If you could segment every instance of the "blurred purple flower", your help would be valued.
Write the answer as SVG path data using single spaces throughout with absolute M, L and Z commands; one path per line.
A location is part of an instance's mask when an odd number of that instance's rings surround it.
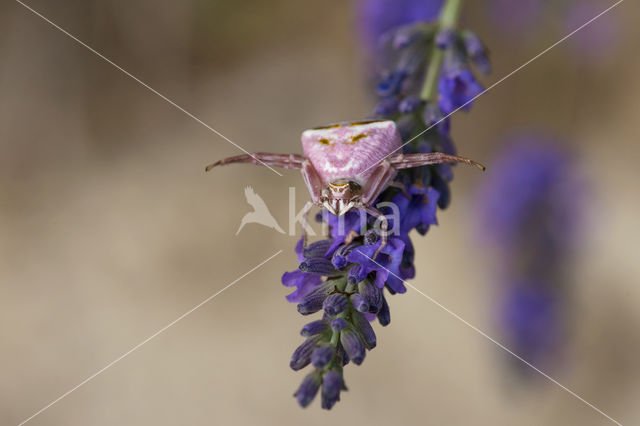
M 580 31 L 573 36 L 568 41 L 581 56 L 581 57 L 592 60 L 601 60 L 615 51 L 616 41 L 618 35 L 616 25 L 615 14 L 604 14 L 586 28 Z M 576 2 L 569 7 L 568 13 L 564 21 L 566 27 L 562 30 L 567 34 L 577 29 L 598 15 L 606 9 L 607 5 L 600 1 L 588 0 L 581 0 Z
M 474 98 L 482 92 L 483 88 L 476 79 L 467 63 L 467 59 L 461 54 L 454 50 L 448 52 L 443 65 L 443 70 L 439 82 L 439 105 L 442 112 L 446 115 L 459 108 L 467 111 L 471 108 Z
M 561 337 L 565 328 L 564 313 L 569 284 L 563 272 L 579 235 L 582 221 L 584 187 L 576 175 L 570 155 L 549 138 L 531 135 L 518 136 L 499 154 L 479 192 L 477 203 L 479 232 L 483 241 L 491 243 L 500 260 L 499 282 L 502 298 L 500 319 L 510 347 L 517 353 L 532 363 L 549 363 L 560 350 Z
M 526 280 L 522 282 L 515 280 L 505 287 L 502 302 L 501 319 L 505 327 L 511 350 L 524 357 L 528 361 L 534 364 L 548 363 L 551 356 L 555 355 L 561 342 L 563 323 L 562 312 L 564 308 L 562 298 L 557 289 L 548 287 L 549 283 Z
M 542 136 L 524 135 L 518 137 L 502 152 L 498 156 L 487 175 L 480 190 L 479 216 L 482 221 L 481 227 L 488 241 L 493 242 L 507 254 L 511 251 L 511 246 L 518 246 L 523 238 L 528 238 L 532 232 L 530 227 L 534 225 L 543 230 L 547 240 L 564 248 L 573 243 L 575 231 L 578 227 L 584 189 L 573 174 L 572 165 L 568 153 L 559 148 L 557 142 Z
M 356 15 L 360 37 L 364 46 L 370 51 L 376 51 L 379 47 L 380 38 L 388 31 L 404 25 L 422 21 L 432 21 L 438 16 L 444 0 L 358 0 L 356 3 Z

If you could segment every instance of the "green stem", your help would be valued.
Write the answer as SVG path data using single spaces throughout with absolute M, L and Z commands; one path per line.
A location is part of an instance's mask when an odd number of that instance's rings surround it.
M 420 97 L 423 101 L 428 102 L 433 101 L 437 93 L 437 82 L 444 57 L 444 51 L 436 46 L 435 42 L 430 56 L 430 62 L 425 77 Z M 447 0 L 443 6 L 439 19 L 439 30 L 455 28 L 458 20 L 462 4 L 462 0 Z
M 331 338 L 330 344 L 334 346 L 337 346 L 340 336 L 340 332 L 338 332 L 334 331 Z

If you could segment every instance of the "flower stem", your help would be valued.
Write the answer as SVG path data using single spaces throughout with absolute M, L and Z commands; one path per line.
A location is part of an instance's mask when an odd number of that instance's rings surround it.
M 334 331 L 331 338 L 330 343 L 331 345 L 336 346 L 337 346 L 340 336 L 340 332 L 338 331 Z
M 440 72 L 445 52 L 434 43 L 430 57 L 429 66 L 426 73 L 420 97 L 424 102 L 433 102 L 437 92 L 437 82 Z M 439 19 L 439 30 L 455 28 L 460 12 L 462 4 L 462 0 L 446 0 L 445 4 L 443 5 Z

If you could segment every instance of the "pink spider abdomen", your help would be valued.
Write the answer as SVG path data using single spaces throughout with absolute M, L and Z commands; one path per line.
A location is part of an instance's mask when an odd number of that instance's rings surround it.
M 374 166 L 387 156 L 400 148 L 402 143 L 395 122 L 388 120 L 370 120 L 338 123 L 306 130 L 302 134 L 303 155 L 309 159 L 323 181 L 324 185 L 340 179 L 352 180 L 363 185 L 374 170 Z

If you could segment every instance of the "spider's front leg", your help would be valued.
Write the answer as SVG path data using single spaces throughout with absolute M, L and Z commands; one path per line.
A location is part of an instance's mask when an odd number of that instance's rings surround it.
M 321 199 L 323 186 L 321 177 L 308 159 L 305 159 L 301 164 L 301 171 L 303 179 L 307 187 L 311 197 L 311 200 L 306 203 L 303 209 L 302 220 L 302 229 L 303 247 L 306 247 L 307 243 L 307 238 L 308 216 L 311 209 L 314 205 L 318 206 L 322 206 Z
M 382 250 L 386 246 L 388 238 L 388 220 L 386 216 L 376 208 L 369 205 L 363 205 L 361 208 L 365 210 L 369 214 L 375 217 L 380 221 L 380 246 L 377 248 L 372 257 L 372 260 L 376 261 L 375 260 L 377 256 Z
M 397 172 L 388 161 L 384 160 L 376 166 L 371 174 L 363 191 L 362 197 L 359 208 L 381 221 L 381 226 L 380 245 L 373 255 L 374 260 L 381 251 L 386 245 L 388 237 L 387 233 L 388 229 L 388 219 L 377 209 L 371 205 L 394 178 Z
M 484 171 L 486 167 L 479 163 L 461 156 L 452 155 L 436 152 L 431 153 L 403 154 L 397 154 L 390 156 L 387 160 L 394 169 L 404 169 L 418 167 L 428 165 L 433 165 L 447 163 L 464 163 L 475 166 Z
M 249 163 L 257 165 L 280 167 L 288 169 L 301 170 L 303 164 L 306 159 L 302 156 L 297 154 L 279 154 L 258 152 L 258 153 L 245 154 L 226 158 L 213 163 L 209 165 L 205 168 L 205 171 L 210 171 L 213 167 L 235 163 Z

